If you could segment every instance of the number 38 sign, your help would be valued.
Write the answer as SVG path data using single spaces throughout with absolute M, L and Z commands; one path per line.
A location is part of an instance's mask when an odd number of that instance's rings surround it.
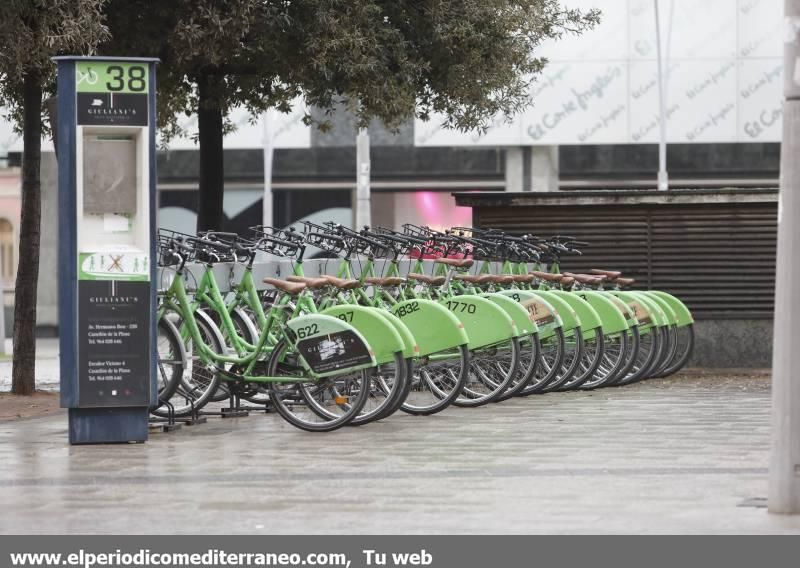
M 76 62 L 77 123 L 83 125 L 103 125 L 148 126 L 148 95 L 149 91 L 148 68 L 145 64 L 114 61 L 93 61 Z

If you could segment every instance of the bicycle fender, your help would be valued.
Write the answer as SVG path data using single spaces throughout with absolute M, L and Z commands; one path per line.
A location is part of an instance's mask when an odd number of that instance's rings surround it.
M 602 323 L 598 312 L 592 307 L 590 303 L 570 292 L 559 290 L 551 290 L 550 292 L 565 301 L 576 313 L 581 323 L 581 328 L 585 339 L 590 339 L 594 337 L 596 328 L 602 328 Z
M 463 325 L 469 339 L 469 348 L 474 349 L 501 342 L 520 335 L 513 320 L 503 309 L 489 300 L 476 295 L 461 295 L 442 299 L 438 302 L 456 316 Z
M 316 376 L 325 376 L 374 367 L 377 363 L 374 353 L 364 336 L 350 324 L 330 315 L 320 314 L 306 314 L 290 320 L 285 324 L 291 331 L 291 338 L 305 366 Z
M 247 330 L 247 335 L 244 339 L 249 342 L 254 343 L 258 341 L 260 334 L 250 316 L 240 307 L 235 307 L 233 311 L 239 315 Z
M 656 325 L 659 326 L 666 326 L 670 324 L 670 322 L 667 315 L 658 303 L 653 299 L 645 294 L 641 291 L 631 291 L 639 300 L 639 301 L 644 303 L 649 307 Z
M 620 332 L 629 329 L 628 321 L 628 317 L 629 310 L 624 303 L 615 298 L 613 300 L 603 292 L 583 290 L 571 293 L 581 298 L 589 303 L 600 317 L 601 325 L 604 334 L 610 334 Z
M 562 319 L 564 331 L 571 330 L 582 325 L 582 321 L 574 309 L 565 300 L 558 296 L 553 291 L 535 290 L 534 293 L 547 300 L 556 310 Z
M 513 299 L 505 295 L 497 293 L 484 293 L 479 295 L 488 299 L 496 304 L 504 310 L 512 319 L 516 325 L 518 331 L 521 336 L 526 336 L 538 332 L 538 328 L 534 320 L 530 319 L 528 312 L 522 305 Z
M 528 318 L 536 324 L 541 339 L 549 338 L 555 334 L 555 329 L 563 326 L 563 322 L 555 308 L 547 301 L 533 292 L 526 290 L 511 290 L 502 290 L 496 293 L 509 297 L 520 304 L 528 313 Z
M 469 343 L 469 339 L 461 322 L 444 307 L 433 301 L 422 299 L 410 299 L 395 304 L 391 309 L 391 313 L 399 319 L 411 333 L 419 349 L 419 356 L 423 356 L 454 348 Z
M 406 325 L 402 321 L 402 320 L 387 310 L 380 308 L 373 308 L 383 317 L 393 325 L 403 341 L 404 346 L 403 355 L 405 359 L 416 357 L 419 352 L 419 347 L 416 342 L 413 335 Z
M 674 309 L 662 298 L 656 295 L 649 294 L 645 291 L 639 291 L 638 293 L 644 296 L 657 305 L 663 313 L 665 317 L 666 324 L 672 326 L 677 324 L 677 315 Z
M 645 293 L 657 296 L 668 303 L 676 313 L 678 326 L 685 326 L 694 323 L 693 317 L 690 311 L 681 300 L 669 293 L 661 291 L 652 290 Z
M 335 317 L 351 325 L 364 336 L 372 350 L 378 365 L 394 361 L 395 353 L 404 351 L 404 341 L 393 325 L 374 308 L 348 304 L 340 304 L 326 309 L 319 313 Z
M 626 291 L 608 291 L 611 295 L 616 297 L 623 301 L 632 310 L 639 325 L 640 333 L 647 333 L 652 327 L 662 325 L 662 317 L 660 317 L 658 308 L 653 306 L 650 300 L 646 300 L 634 292 Z

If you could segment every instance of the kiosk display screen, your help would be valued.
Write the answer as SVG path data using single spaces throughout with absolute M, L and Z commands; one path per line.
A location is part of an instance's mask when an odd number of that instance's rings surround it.
M 137 210 L 136 141 L 133 136 L 117 136 L 85 135 L 83 145 L 83 209 L 86 214 L 135 214 Z

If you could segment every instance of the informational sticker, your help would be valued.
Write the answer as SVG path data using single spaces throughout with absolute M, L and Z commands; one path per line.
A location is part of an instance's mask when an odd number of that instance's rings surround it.
M 150 261 L 149 254 L 137 251 L 102 251 L 104 252 L 84 253 L 79 253 L 79 280 L 119 280 L 150 281 Z
M 319 335 L 300 340 L 297 344 L 297 349 L 313 372 L 320 374 L 362 366 L 371 363 L 372 357 L 367 346 L 356 333 L 351 330 L 343 330 L 334 333 Z
M 609 295 L 608 297 L 623 314 L 627 321 L 636 323 L 636 319 L 635 315 L 633 311 L 630 307 L 617 297 L 613 295 Z
M 109 280 L 84 280 L 78 282 L 78 378 L 80 407 L 111 407 L 144 406 L 149 405 L 150 343 L 149 316 L 150 287 L 148 282 L 121 282 Z
M 148 78 L 148 67 L 146 63 L 92 60 L 76 62 L 77 125 L 104 125 L 147 126 L 149 113 L 148 104 L 149 83 Z
M 528 299 L 521 302 L 522 306 L 525 307 L 528 311 L 531 321 L 535 322 L 540 329 L 556 323 L 556 315 L 545 303 L 540 300 L 534 299 Z
M 627 304 L 633 312 L 637 320 L 641 326 L 649 325 L 653 324 L 652 317 L 650 311 L 640 302 L 636 301 L 632 301 Z

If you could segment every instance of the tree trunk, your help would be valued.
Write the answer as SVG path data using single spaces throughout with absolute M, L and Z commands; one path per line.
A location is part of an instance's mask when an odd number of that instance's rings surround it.
M 35 388 L 36 343 L 35 339 L 40 237 L 41 199 L 40 174 L 41 150 L 41 116 L 42 90 L 40 77 L 28 73 L 23 82 L 23 144 L 21 209 L 19 255 L 15 292 L 15 304 L 13 334 L 12 394 L 32 395 Z
M 223 118 L 219 103 L 219 92 L 220 80 L 218 76 L 211 74 L 203 74 L 199 81 L 198 125 L 200 153 L 197 230 L 218 230 L 222 229 L 224 184 L 223 147 Z

